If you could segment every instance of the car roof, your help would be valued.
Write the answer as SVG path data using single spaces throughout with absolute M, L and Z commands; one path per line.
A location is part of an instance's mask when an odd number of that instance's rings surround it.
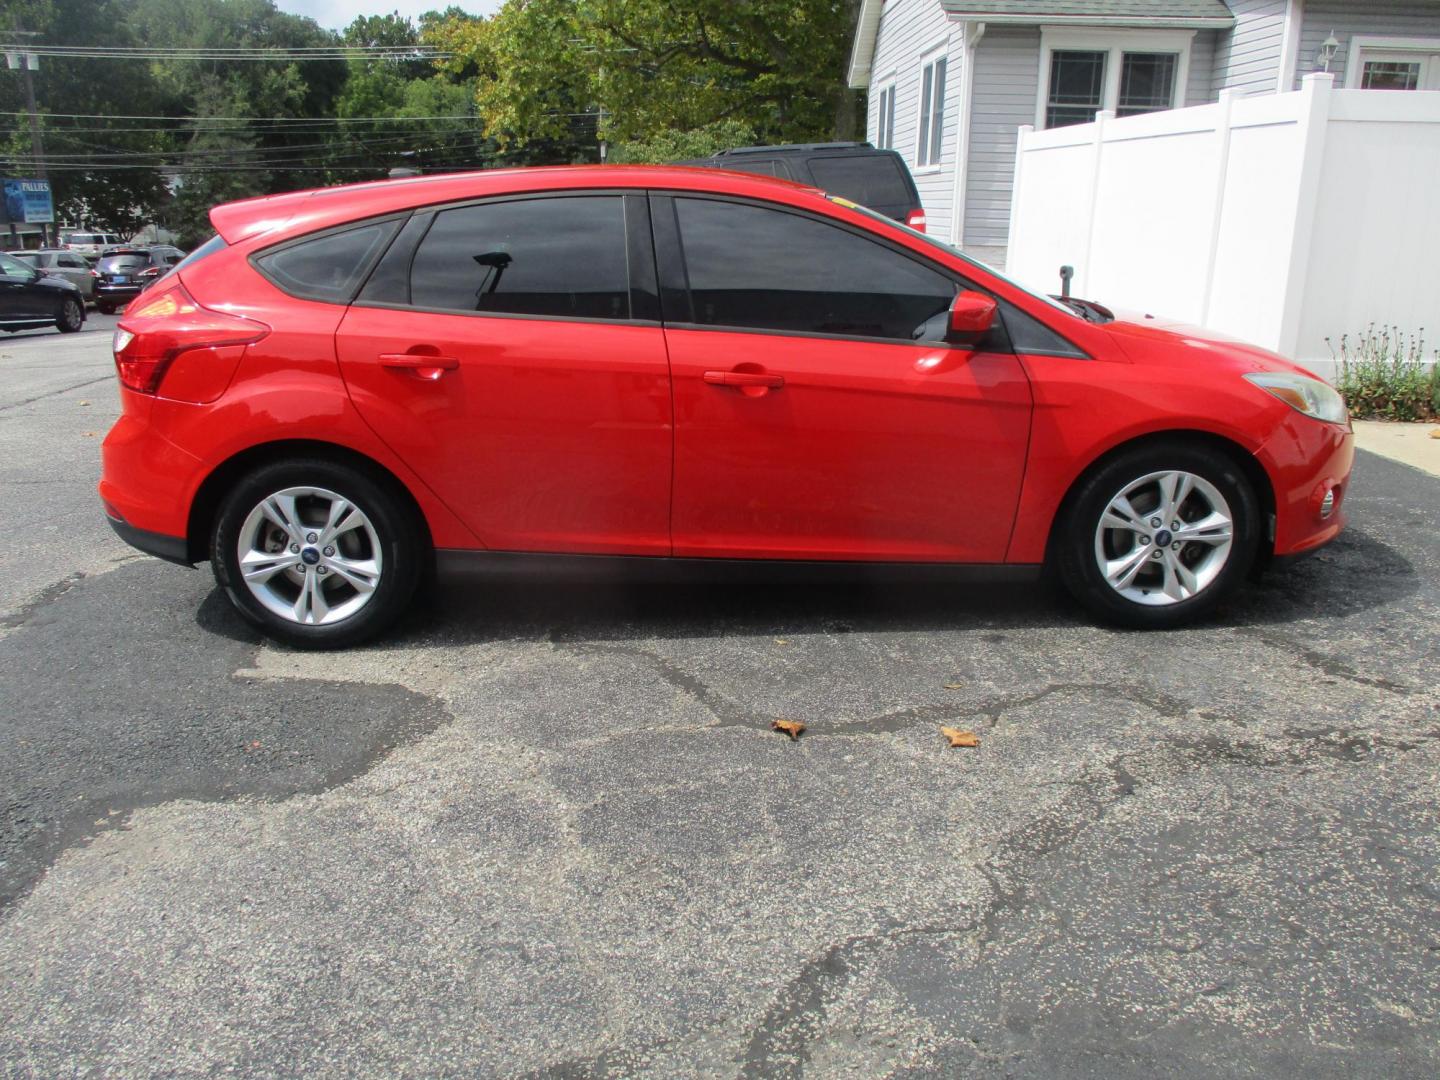
M 427 175 L 375 181 L 266 196 L 224 204 L 211 209 L 210 219 L 220 236 L 230 245 L 259 235 L 279 236 L 311 231 L 364 218 L 407 210 L 415 207 L 508 194 L 543 193 L 579 189 L 633 189 L 660 188 L 758 197 L 790 202 L 814 202 L 823 192 L 785 179 L 711 168 L 668 165 L 590 165 L 516 168 Z
M 792 154 L 845 150 L 862 152 L 866 154 L 879 153 L 893 153 L 893 151 L 879 150 L 867 142 L 827 142 L 823 143 L 783 144 L 731 148 L 719 151 L 713 157 L 718 158 L 743 155 Z

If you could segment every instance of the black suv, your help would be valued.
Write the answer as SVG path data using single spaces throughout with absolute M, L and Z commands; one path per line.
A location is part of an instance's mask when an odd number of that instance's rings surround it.
M 682 163 L 731 169 L 794 180 L 853 201 L 922 231 L 925 227 L 925 217 L 916 186 L 902 157 L 895 150 L 881 150 L 862 142 L 835 142 L 734 148 L 721 151 L 711 157 Z
M 94 297 L 100 312 L 111 314 L 134 298 L 146 287 L 162 277 L 185 257 L 185 252 L 168 244 L 146 247 L 126 247 L 107 249 L 101 256 L 96 265 L 97 277 L 94 288 Z

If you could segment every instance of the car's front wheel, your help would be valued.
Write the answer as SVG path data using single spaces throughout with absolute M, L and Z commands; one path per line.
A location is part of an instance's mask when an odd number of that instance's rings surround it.
M 405 610 L 414 594 L 427 561 L 422 532 L 412 507 L 390 486 L 349 465 L 323 460 L 293 460 L 267 465 L 244 477 L 225 498 L 213 528 L 210 554 L 215 577 L 239 612 L 271 636 L 302 648 L 336 648 L 352 645 L 381 633 Z
M 1071 499 L 1057 538 L 1057 560 L 1062 579 L 1081 605 L 1107 621 L 1138 628 L 1166 628 L 1190 622 L 1205 615 L 1246 578 L 1256 555 L 1261 532 L 1260 509 L 1252 484 L 1230 456 L 1195 443 L 1169 447 L 1146 445 L 1118 455 L 1086 477 Z
M 83 307 L 80 301 L 72 297 L 67 297 L 62 300 L 56 323 L 58 330 L 63 333 L 71 333 L 79 331 L 83 325 L 84 319 Z

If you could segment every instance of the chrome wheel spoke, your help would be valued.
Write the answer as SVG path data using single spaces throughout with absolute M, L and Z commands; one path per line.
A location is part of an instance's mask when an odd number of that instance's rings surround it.
M 1158 512 L 1162 519 L 1162 525 L 1175 520 L 1181 507 L 1194 489 L 1194 477 L 1188 473 L 1168 473 L 1161 479 L 1160 484 L 1162 497 L 1161 506 Z
M 242 575 L 247 582 L 256 583 L 266 582 L 277 573 L 301 565 L 300 557 L 287 551 L 273 554 L 253 550 L 242 555 L 240 562 Z
M 1113 587 L 1120 589 L 1128 588 L 1143 569 L 1150 557 L 1150 548 L 1137 547 L 1129 553 L 1106 563 L 1105 568 L 1106 577 Z
M 323 560 L 322 564 L 352 586 L 360 593 L 371 593 L 379 582 L 379 571 L 374 560 L 354 560 L 337 556 Z
M 1174 533 L 1175 539 L 1183 543 L 1196 542 L 1213 545 L 1230 542 L 1233 537 L 1233 524 L 1227 516 L 1217 512 L 1213 512 L 1199 521 L 1183 524 L 1181 529 Z
M 294 619 L 299 623 L 319 625 L 331 611 L 324 595 L 323 580 L 312 570 L 307 573 L 299 594 L 292 607 Z
M 331 505 L 327 522 L 320 534 L 320 544 L 330 544 L 341 535 L 365 524 L 365 517 L 354 506 L 344 499 L 337 499 Z
M 1196 577 L 1180 560 L 1175 552 L 1166 552 L 1162 560 L 1163 570 L 1163 593 L 1173 601 L 1180 601 L 1196 594 L 1200 589 Z
M 265 517 L 283 530 L 292 542 L 299 542 L 303 539 L 294 496 L 283 493 L 278 493 L 268 498 L 261 505 Z

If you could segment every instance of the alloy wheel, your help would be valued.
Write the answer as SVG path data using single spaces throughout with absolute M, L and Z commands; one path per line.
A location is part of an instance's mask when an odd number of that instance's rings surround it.
M 1140 476 L 1115 494 L 1101 515 L 1094 536 L 1094 556 L 1101 575 L 1110 587 L 1129 601 L 1146 606 L 1168 606 L 1198 596 L 1218 578 L 1230 557 L 1236 528 L 1231 507 L 1216 487 L 1202 476 L 1186 471 L 1162 471 Z
M 263 607 L 283 619 L 301 625 L 329 625 L 351 617 L 365 607 L 374 596 L 384 570 L 381 540 L 368 516 L 352 501 L 328 489 L 307 486 L 286 488 L 268 495 L 249 512 L 239 531 L 237 550 L 240 573 L 247 589 Z

